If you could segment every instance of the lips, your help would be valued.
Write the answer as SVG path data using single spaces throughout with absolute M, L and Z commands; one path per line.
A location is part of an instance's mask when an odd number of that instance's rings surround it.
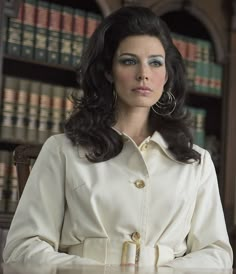
M 152 90 L 148 87 L 144 86 L 138 86 L 140 87 L 133 88 L 132 91 L 143 95 L 147 95 L 151 93 Z

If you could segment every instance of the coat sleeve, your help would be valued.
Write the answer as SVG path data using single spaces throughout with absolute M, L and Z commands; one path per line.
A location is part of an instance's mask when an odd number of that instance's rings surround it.
M 50 137 L 45 143 L 37 159 L 31 172 L 25 188 L 20 200 L 16 211 L 8 234 L 5 248 L 3 254 L 3 258 L 4 262 L 27 262 L 41 264 L 49 263 L 52 264 L 96 264 L 96 262 L 89 259 L 82 258 L 77 256 L 58 252 L 58 248 L 60 239 L 60 234 L 63 222 L 65 203 L 65 160 L 60 148 L 55 137 Z
M 188 267 L 195 268 L 232 268 L 233 258 L 232 249 L 229 242 L 222 206 L 219 193 L 217 178 L 214 166 L 209 154 L 206 150 L 202 158 L 201 181 L 197 195 L 195 207 L 192 218 L 190 230 L 187 239 L 187 251 L 185 257 L 178 258 L 167 264 L 169 267 L 182 268 Z

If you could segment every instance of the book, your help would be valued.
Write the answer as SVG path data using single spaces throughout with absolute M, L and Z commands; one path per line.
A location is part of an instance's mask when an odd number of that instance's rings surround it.
M 50 131 L 49 125 L 50 117 L 51 99 L 52 87 L 50 84 L 42 82 L 40 88 L 40 94 L 39 109 L 39 113 L 38 118 L 39 116 L 38 123 L 39 121 L 38 128 L 38 133 L 37 142 L 40 143 L 44 143 L 47 138 L 48 138 L 49 134 L 49 129 Z
M 9 191 L 9 195 L 7 203 L 7 211 L 10 213 L 14 213 L 18 204 L 19 198 L 18 187 L 17 172 L 16 167 L 13 162 L 13 159 L 11 158 L 12 159 L 10 167 L 10 171 L 9 186 L 8 185 Z
M 19 82 L 17 78 L 6 75 L 5 74 L 3 81 L 3 93 L 1 111 L 1 115 L 0 134 L 0 138 L 3 139 L 8 140 L 13 138 L 14 136 L 14 129 L 16 122 L 16 110 L 15 112 L 18 87 Z
M 37 4 L 36 15 L 36 20 L 35 39 L 35 45 L 34 58 L 37 60 L 45 62 L 47 61 L 47 43 L 48 29 L 49 9 L 49 3 L 45 1 L 41 1 L 39 0 Z
M 194 89 L 196 72 L 196 60 L 197 52 L 196 39 L 192 38 L 188 38 L 190 39 L 187 39 L 187 49 L 186 64 L 187 78 L 188 88 L 190 89 Z
M 23 23 L 23 3 L 21 3 L 19 9 L 18 14 L 16 18 L 12 17 L 10 17 L 7 19 L 6 26 L 6 39 L 5 52 L 10 55 L 20 56 L 21 54 L 22 37 L 23 27 L 22 29 Z
M 73 17 L 73 9 L 69 7 L 64 6 L 62 10 L 61 36 L 60 43 L 60 63 L 66 65 L 71 65 L 72 63 L 72 37 Z
M 85 11 L 79 9 L 75 9 L 74 11 L 73 18 L 72 37 L 72 61 L 71 59 L 72 63 L 73 66 L 77 66 L 79 64 L 83 50 L 85 35 Z
M 65 104 L 64 100 L 65 92 L 65 88 L 64 86 L 54 85 L 52 88 L 52 98 L 51 117 L 51 131 L 50 133 L 51 135 L 61 133 L 63 130 L 63 125 Z
M 37 143 L 37 137 L 38 127 L 39 121 L 38 123 L 39 117 L 40 95 L 41 83 L 42 82 L 36 81 L 31 81 L 30 83 L 29 90 L 30 90 L 27 103 L 28 107 L 27 110 L 27 115 L 28 119 L 27 123 L 27 127 L 26 134 L 27 132 L 26 141 L 31 142 Z
M 14 129 L 14 138 L 18 140 L 25 140 L 26 138 L 27 117 L 27 104 L 29 89 L 30 82 L 28 79 L 18 78 L 19 84 L 18 83 L 18 88 L 16 106 L 15 117 L 16 115 L 16 123 Z
M 195 131 L 194 140 L 195 144 L 199 145 L 199 146 L 204 148 L 205 146 L 205 125 L 206 113 L 206 109 L 198 108 L 196 108 L 195 113 Z
M 25 0 L 24 5 L 23 20 L 23 24 L 22 43 L 22 49 L 21 56 L 26 58 L 33 59 L 34 55 L 35 37 L 35 25 L 36 5 L 36 0 Z
M 85 29 L 85 34 L 84 45 L 83 45 L 85 48 L 90 38 L 96 29 L 101 20 L 101 17 L 97 14 L 91 12 L 87 12 L 86 16 Z
M 6 212 L 7 208 L 7 193 L 9 178 L 9 171 L 10 159 L 10 155 L 9 151 L 3 150 L 1 150 L 0 153 L 0 212 Z
M 50 2 L 49 13 L 48 33 L 47 50 L 47 62 L 50 63 L 54 63 L 59 64 L 60 43 L 60 38 L 61 10 L 61 6 L 57 4 L 51 3 Z

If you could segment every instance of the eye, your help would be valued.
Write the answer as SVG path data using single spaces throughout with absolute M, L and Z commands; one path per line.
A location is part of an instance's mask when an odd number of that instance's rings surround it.
M 124 58 L 126 59 L 122 59 L 119 61 L 121 64 L 128 65 L 135 65 L 137 63 L 135 59 L 133 58 Z
M 150 60 L 149 63 L 150 65 L 155 67 L 159 67 L 163 65 L 163 61 L 155 59 L 154 60 Z

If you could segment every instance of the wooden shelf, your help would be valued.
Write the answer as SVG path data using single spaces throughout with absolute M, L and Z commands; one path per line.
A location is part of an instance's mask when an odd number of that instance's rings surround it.
M 191 95 L 195 96 L 206 97 L 210 99 L 215 99 L 220 100 L 223 98 L 221 97 L 223 96 L 214 94 L 203 92 L 192 90 L 191 89 L 188 93 L 188 96 L 193 96 Z
M 25 142 L 22 140 L 16 140 L 14 139 L 10 140 L 0 139 L 0 150 L 5 150 L 12 151 L 14 150 L 16 146 L 24 144 L 33 144 L 33 145 L 37 143 L 33 143 Z
M 34 60 L 27 59 L 20 57 L 16 56 L 12 56 L 4 54 L 3 65 L 3 74 L 15 76 L 24 78 L 28 78 L 34 80 L 38 80 L 56 84 L 60 85 L 77 86 L 76 75 L 76 69 L 72 67 L 58 64 L 53 64 L 41 62 Z

